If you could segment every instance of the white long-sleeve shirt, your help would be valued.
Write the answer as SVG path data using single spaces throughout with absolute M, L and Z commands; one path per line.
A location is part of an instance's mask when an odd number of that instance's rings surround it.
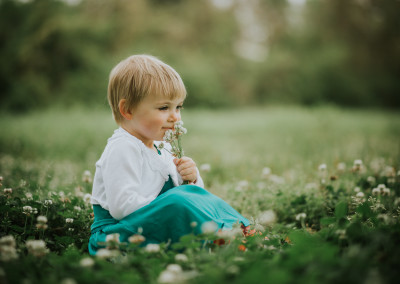
M 181 185 L 183 182 L 173 162 L 174 157 L 169 152 L 164 149 L 160 149 L 161 155 L 145 146 L 140 140 L 120 127 L 114 133 L 109 139 L 103 153 L 100 158 L 96 163 L 96 170 L 93 185 L 91 203 L 98 204 L 103 208 L 109 211 L 112 217 L 119 220 L 153 201 L 158 195 L 166 182 L 170 176 L 175 186 Z M 196 186 L 205 187 L 198 171 L 198 177 L 196 182 Z M 156 145 L 161 142 L 155 142 Z

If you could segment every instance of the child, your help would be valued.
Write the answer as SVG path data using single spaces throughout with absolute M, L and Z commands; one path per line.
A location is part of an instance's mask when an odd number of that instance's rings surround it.
M 186 95 L 186 90 L 180 77 L 174 69 L 154 57 L 145 55 L 136 55 L 123 60 L 111 71 L 108 89 L 108 99 L 115 120 L 119 127 L 109 139 L 102 155 L 96 164 L 91 203 L 92 201 L 95 218 L 91 228 L 91 236 L 89 242 L 89 252 L 93 255 L 102 247 L 108 234 L 119 233 L 121 242 L 127 242 L 129 237 L 140 232 L 145 238 L 145 243 L 177 242 L 181 236 L 192 233 L 200 234 L 202 223 L 213 221 L 219 229 L 230 229 L 234 223 L 240 222 L 245 234 L 250 222 L 222 200 L 204 189 L 204 184 L 194 161 L 190 157 L 175 158 L 165 149 L 157 148 L 166 131 L 174 127 L 174 123 L 181 120 L 180 112 Z M 186 181 L 190 185 L 181 185 Z

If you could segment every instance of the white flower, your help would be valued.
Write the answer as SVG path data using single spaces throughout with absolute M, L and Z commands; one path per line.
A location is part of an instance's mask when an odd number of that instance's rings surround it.
M 86 183 L 91 183 L 92 181 L 92 175 L 90 171 L 89 170 L 85 170 L 83 174 L 82 181 Z
M 74 219 L 72 218 L 66 218 L 65 222 L 68 223 L 73 223 L 74 221 Z
M 11 194 L 13 190 L 11 189 L 13 188 L 4 188 L 4 193 L 7 194 Z
M 81 207 L 77 206 L 74 206 L 74 210 L 78 211 L 78 212 L 82 210 Z
M 161 150 L 165 147 L 164 143 L 161 142 L 161 144 L 160 142 L 157 148 L 160 150 Z
M 354 166 L 356 167 L 360 167 L 364 164 L 363 163 L 361 159 L 356 159 L 354 162 Z
M 376 182 L 376 178 L 372 176 L 368 176 L 367 179 L 368 183 L 373 184 Z
M 151 253 L 156 253 L 160 251 L 160 247 L 159 244 L 147 244 L 145 248 L 145 251 Z
M 164 270 L 164 272 L 163 270 L 158 278 L 158 283 L 176 283 L 181 281 L 180 276 L 173 272 L 172 271 Z
M 276 219 L 276 215 L 274 211 L 272 210 L 266 210 L 268 211 L 264 211 L 259 215 L 258 219 L 260 224 L 265 225 L 263 226 L 268 226 L 274 223 L 275 223 Z
M 354 190 L 356 192 L 360 192 L 361 188 L 360 190 L 360 187 L 355 187 Z
M 80 260 L 80 266 L 83 267 L 92 267 L 94 265 L 94 261 L 93 259 L 89 257 L 86 257 Z
M 361 192 L 361 191 L 357 193 L 356 196 L 356 197 L 361 198 L 363 198 L 365 196 L 363 192 Z
M 103 259 L 107 259 L 115 256 L 119 253 L 118 252 L 113 250 L 114 251 L 104 248 L 103 249 L 99 249 L 96 253 L 96 257 Z
M 33 196 L 32 193 L 26 192 L 28 193 L 25 193 L 26 198 L 29 200 L 33 200 Z
M 210 164 L 204 164 L 200 165 L 200 171 L 201 171 L 206 173 L 211 171 L 211 167 Z
M 320 164 L 318 168 L 320 172 L 323 172 L 327 170 L 327 165 L 325 164 Z
M 61 280 L 60 284 L 77 284 L 77 282 L 72 278 L 65 278 Z
M 346 169 L 346 164 L 342 162 L 340 163 L 338 163 L 337 168 L 338 171 L 340 172 L 344 172 Z
M 46 243 L 42 240 L 29 240 L 27 241 L 26 242 L 26 246 L 27 248 L 29 253 L 37 257 L 39 257 L 43 256 L 49 252 L 49 251 L 46 247 Z
M 68 228 L 68 231 L 72 232 L 76 229 L 73 228 Z
M 388 188 L 384 188 L 382 191 L 382 195 L 390 195 L 390 189 Z
M 276 175 L 271 175 L 269 178 L 270 181 L 276 184 L 281 184 L 285 183 L 285 182 L 284 178 Z
M 249 182 L 246 180 L 241 180 L 243 181 L 239 181 L 235 189 L 235 190 L 239 192 L 245 190 L 247 190 L 249 187 Z
M 381 191 L 384 191 L 382 190 L 386 188 L 385 184 L 380 184 L 376 187 Z
M 181 273 L 182 271 L 182 269 L 180 265 L 178 264 L 169 264 L 166 269 L 169 271 L 176 273 Z
M 16 247 L 16 243 L 15 239 L 13 235 L 7 235 L 5 236 L 0 238 L 0 246 L 8 246 L 16 248 L 14 247 Z
M 58 195 L 61 197 L 65 197 L 65 193 L 62 191 L 60 191 Z
M 119 233 L 115 233 L 113 234 L 108 234 L 106 237 L 106 241 L 107 245 L 112 245 L 120 243 L 120 235 Z
M 46 224 L 48 221 L 47 217 L 45 216 L 38 216 L 37 218 L 37 222 L 42 224 Z
M 295 219 L 298 221 L 305 219 L 307 215 L 305 214 L 307 213 L 300 213 L 296 215 Z
M 188 257 L 184 254 L 176 254 L 175 257 L 175 261 L 180 262 L 186 262 L 188 261 Z
M 267 178 L 269 177 L 271 173 L 271 169 L 268 167 L 264 167 L 262 170 L 261 176 L 263 177 L 261 178 Z
M 90 203 L 91 199 L 91 194 L 88 193 L 84 195 L 83 199 L 85 203 Z
M 146 240 L 144 236 L 137 234 L 135 234 L 128 238 L 128 240 L 131 244 L 132 243 L 139 244 L 145 241 Z
M 33 208 L 30 206 L 24 206 L 23 209 L 23 214 L 29 215 L 30 214 L 33 212 Z
M 216 232 L 218 228 L 218 225 L 213 221 L 207 221 L 209 222 L 205 222 L 201 225 L 201 229 L 202 233 L 207 234 L 212 234 Z
M 0 261 L 6 262 L 14 260 L 18 258 L 18 256 L 16 248 L 12 246 L 0 246 Z
M 53 204 L 53 201 L 51 200 L 45 200 L 44 203 L 45 206 L 49 206 Z

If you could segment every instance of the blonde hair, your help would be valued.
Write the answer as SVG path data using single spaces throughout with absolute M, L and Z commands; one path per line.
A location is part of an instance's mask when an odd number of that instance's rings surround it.
M 147 95 L 152 94 L 160 95 L 172 99 L 179 97 L 186 98 L 186 90 L 183 81 L 177 72 L 171 67 L 155 57 L 147 55 L 133 55 L 118 63 L 112 70 L 109 77 L 108 92 L 108 101 L 112 110 L 115 121 L 119 124 L 122 122 L 123 118 L 119 110 L 119 103 L 122 98 L 126 100 L 125 106 L 126 110 L 135 108 Z

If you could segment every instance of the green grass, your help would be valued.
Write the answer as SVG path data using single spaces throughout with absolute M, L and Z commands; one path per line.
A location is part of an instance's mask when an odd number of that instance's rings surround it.
M 242 239 L 232 240 L 229 245 L 201 250 L 196 247 L 196 237 L 192 236 L 182 241 L 181 246 L 189 259 L 187 263 L 180 263 L 186 278 L 195 283 L 258 283 L 262 282 L 283 283 L 332 283 L 341 280 L 354 283 L 364 283 L 366 279 L 389 282 L 399 276 L 394 268 L 399 264 L 397 243 L 400 239 L 399 214 L 400 176 L 391 177 L 391 167 L 397 172 L 400 168 L 400 114 L 382 111 L 341 109 L 333 107 L 304 108 L 296 107 L 262 107 L 242 109 L 217 110 L 184 109 L 182 116 L 189 133 L 183 137 L 184 152 L 199 164 L 211 164 L 211 171 L 202 173 L 207 189 L 221 197 L 258 226 L 260 212 L 273 209 L 277 216 L 276 223 L 264 226 L 263 234 L 247 241 L 245 254 L 237 249 Z M 52 283 L 71 278 L 83 283 L 108 283 L 114 281 L 124 283 L 155 282 L 169 263 L 175 263 L 176 251 L 166 250 L 156 254 L 150 254 L 136 247 L 130 248 L 132 253 L 109 262 L 96 258 L 93 268 L 82 268 L 77 262 L 87 255 L 86 245 L 91 221 L 91 208 L 76 193 L 77 186 L 85 193 L 90 193 L 90 185 L 81 181 L 84 170 L 94 171 L 94 165 L 116 126 L 109 110 L 76 108 L 71 110 L 52 109 L 20 116 L 0 114 L 0 175 L 3 179 L 0 196 L 0 236 L 13 235 L 17 241 L 19 259 L 8 262 L 0 260 L 0 278 L 13 284 L 29 278 L 35 283 Z M 51 252 L 37 261 L 27 251 L 24 244 L 27 239 L 44 239 Z M 25 216 L 20 209 L 26 205 L 38 208 L 38 214 L 48 216 L 49 228 L 43 233 L 35 229 L 36 215 Z M 390 195 L 369 197 L 377 184 L 384 184 L 391 189 Z M 355 159 L 363 160 L 364 172 L 351 172 Z M 365 200 L 356 200 L 354 187 L 360 187 L 365 194 Z M 260 176 L 264 167 L 269 167 L 273 173 L 268 177 Z M 327 164 L 325 176 L 318 170 L 320 164 Z M 43 203 L 50 197 L 55 204 L 48 208 Z M 295 220 L 298 213 L 307 213 L 305 220 Z M 59 191 L 65 192 L 70 202 L 60 199 Z M 3 188 L 13 188 L 12 195 L 3 194 Z M 337 170 L 338 163 L 345 163 L 346 171 Z M 65 218 L 74 218 L 74 224 L 66 225 Z M 28 191 L 33 194 L 33 200 L 28 200 L 25 195 Z M 29 267 L 24 272 L 16 267 Z M 81 207 L 82 211 L 76 212 L 75 206 Z M 268 236 L 269 241 L 263 241 L 264 236 Z

